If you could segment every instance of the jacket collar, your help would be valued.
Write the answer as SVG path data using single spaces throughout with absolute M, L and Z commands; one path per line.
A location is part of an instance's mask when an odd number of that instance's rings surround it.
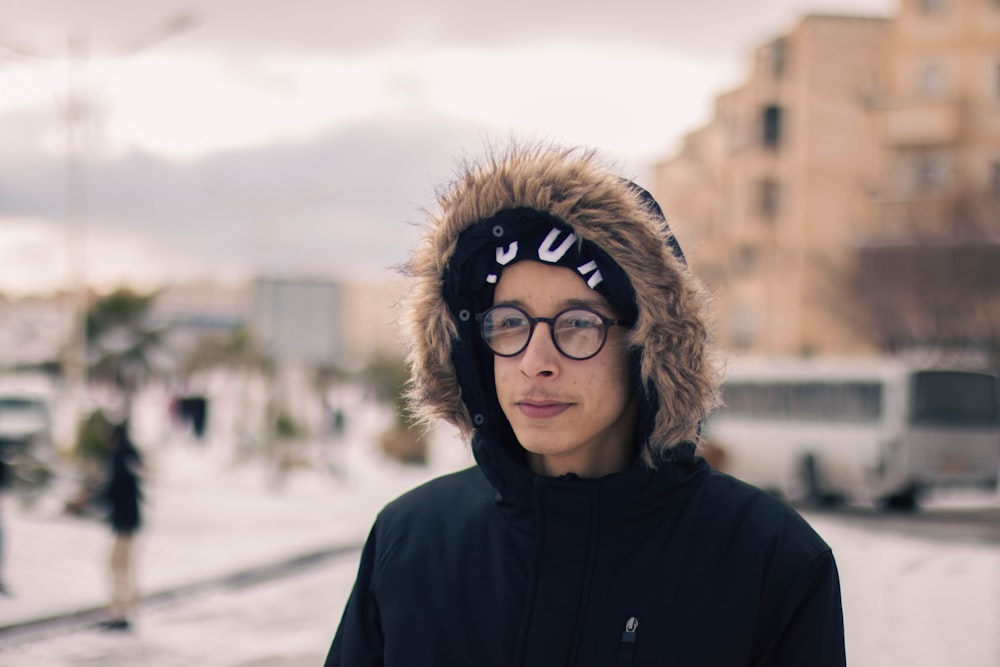
M 534 473 L 528 466 L 522 450 L 502 444 L 499 439 L 477 433 L 472 440 L 473 454 L 480 469 L 496 492 L 497 505 L 506 516 L 520 528 L 532 532 L 537 519 L 538 503 L 591 502 L 596 506 L 598 520 L 604 525 L 610 525 L 625 519 L 633 519 L 681 500 L 689 486 L 708 473 L 707 463 L 694 456 L 695 444 L 686 441 L 666 450 L 654 469 L 639 458 L 625 471 L 594 479 L 571 476 L 547 477 Z

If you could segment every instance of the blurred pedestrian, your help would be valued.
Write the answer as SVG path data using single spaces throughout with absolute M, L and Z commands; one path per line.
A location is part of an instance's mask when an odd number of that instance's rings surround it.
M 439 207 L 407 267 L 414 282 L 406 317 L 413 404 L 427 423 L 444 417 L 470 439 L 477 466 L 437 479 L 395 500 L 380 512 L 362 554 L 358 576 L 326 660 L 327 667 L 430 665 L 695 666 L 840 667 L 846 663 L 838 571 L 830 548 L 793 509 L 770 495 L 711 468 L 695 452 L 701 424 L 718 400 L 720 365 L 715 362 L 703 288 L 694 277 L 655 200 L 640 187 L 609 172 L 592 152 L 537 146 L 496 151 L 481 163 L 468 163 L 439 199 Z
M 337 438 L 342 438 L 345 432 L 346 424 L 346 420 L 344 412 L 342 408 L 338 406 L 335 410 L 333 414 L 332 428 L 334 436 Z
M 180 398 L 180 408 L 181 412 L 190 424 L 192 432 L 197 442 L 201 442 L 204 438 L 207 425 L 208 415 L 208 400 L 205 396 L 199 395 L 191 395 Z
M 111 630 L 128 630 L 130 626 L 130 617 L 137 598 L 134 567 L 134 547 L 135 537 L 142 525 L 142 457 L 129 436 L 127 420 L 115 425 L 111 428 L 106 479 L 97 499 L 107 511 L 107 519 L 113 535 L 113 540 L 110 559 L 110 618 L 101 625 Z
M 13 463 L 9 459 L 8 451 L 9 447 L 6 442 L 0 441 L 0 595 L 10 595 L 5 578 L 5 527 L 4 520 L 5 504 L 4 499 L 6 489 L 13 484 Z

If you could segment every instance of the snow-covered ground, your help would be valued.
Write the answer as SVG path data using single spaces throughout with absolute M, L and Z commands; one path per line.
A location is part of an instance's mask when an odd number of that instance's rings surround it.
M 470 463 L 462 445 L 447 431 L 436 434 L 428 468 L 402 466 L 384 460 L 372 446 L 383 416 L 372 406 L 356 409 L 354 425 L 332 455 L 335 470 L 295 469 L 276 490 L 272 477 L 258 460 L 235 465 L 231 449 L 212 441 L 201 445 L 182 440 L 163 442 L 149 452 L 149 517 L 138 551 L 140 589 L 148 594 L 340 544 L 361 543 L 377 510 L 390 498 L 425 479 Z M 841 574 L 850 665 L 857 667 L 933 666 L 996 667 L 1000 664 L 1000 544 L 956 542 L 879 531 L 875 522 L 857 524 L 836 515 L 806 516 L 834 548 Z M 321 663 L 354 577 L 356 551 L 288 577 L 237 590 L 219 590 L 189 599 L 145 607 L 137 615 L 135 631 L 124 636 L 85 630 L 29 642 L 0 640 L 0 664 L 7 666 L 117 665 L 227 667 L 296 667 Z M 7 497 L 2 519 L 6 538 L 6 577 L 14 597 L 0 599 L 0 626 L 104 603 L 106 595 L 106 562 L 111 539 L 101 523 L 62 516 L 55 503 L 44 503 L 28 511 Z
M 858 667 L 929 667 L 933 666 L 1000 667 L 1000 544 L 957 543 L 877 531 L 876 525 L 858 526 L 827 517 L 806 516 L 833 548 L 841 575 L 849 664 Z
M 139 615 L 132 631 L 127 634 L 87 631 L 52 636 L 42 641 L 5 647 L 0 643 L 0 665 L 7 667 L 78 667 L 85 665 L 100 667 L 319 667 L 323 662 L 356 571 L 356 558 L 346 557 L 289 577 L 271 581 L 246 589 L 221 591 L 175 603 L 147 608 Z
M 293 458 L 314 464 L 312 468 L 297 465 L 280 476 L 260 456 L 247 458 L 231 438 L 211 434 L 202 442 L 188 435 L 140 424 L 137 429 L 145 460 L 145 524 L 137 540 L 136 557 L 140 592 L 146 596 L 202 583 L 240 571 L 266 566 L 342 545 L 361 545 L 379 508 L 399 493 L 433 476 L 471 464 L 471 459 L 449 430 L 441 429 L 431 437 L 431 463 L 427 466 L 407 466 L 385 459 L 373 444 L 391 418 L 386 408 L 357 398 L 352 403 L 344 435 L 300 444 Z M 77 482 L 68 478 L 29 508 L 11 493 L 0 496 L 0 524 L 3 530 L 3 579 L 12 595 L 0 597 L 0 627 L 106 605 L 111 534 L 100 519 L 71 517 L 62 511 Z M 157 405 L 165 416 L 166 398 L 145 405 L 146 422 Z M 228 406 L 217 405 L 216 423 L 229 422 Z

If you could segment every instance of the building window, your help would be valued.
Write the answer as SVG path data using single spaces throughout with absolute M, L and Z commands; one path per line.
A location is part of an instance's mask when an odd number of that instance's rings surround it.
M 922 95 L 927 98 L 938 98 L 945 94 L 947 83 L 944 69 L 940 63 L 934 62 L 924 64 L 921 68 L 919 75 L 919 88 Z
M 944 12 L 947 6 L 947 0 L 919 0 L 919 4 L 921 11 L 925 14 L 938 14 Z
M 740 305 L 735 310 L 732 321 L 731 326 L 732 341 L 735 348 L 741 350 L 746 350 L 752 348 L 756 339 L 758 330 L 757 318 L 752 308 L 746 305 Z
M 730 110 L 727 110 L 722 117 L 722 123 L 725 129 L 729 148 L 735 150 L 742 149 L 746 143 L 746 132 L 740 118 Z
M 912 178 L 913 189 L 916 193 L 940 190 L 945 187 L 948 181 L 948 166 L 944 156 L 939 154 L 925 153 L 916 156 L 913 161 Z
M 787 42 L 785 38 L 780 38 L 772 43 L 770 50 L 770 63 L 772 76 L 777 80 L 783 78 L 786 68 Z
M 772 220 L 778 216 L 780 204 L 780 187 L 778 182 L 773 179 L 765 178 L 760 181 L 759 186 L 759 213 L 764 219 Z
M 768 148 L 777 148 L 780 144 L 782 136 L 782 108 L 774 104 L 764 108 L 762 123 L 762 137 L 763 145 Z
M 753 272 L 758 264 L 759 252 L 757 248 L 753 246 L 744 244 L 739 247 L 734 254 L 732 269 L 734 274 L 738 276 L 744 276 Z

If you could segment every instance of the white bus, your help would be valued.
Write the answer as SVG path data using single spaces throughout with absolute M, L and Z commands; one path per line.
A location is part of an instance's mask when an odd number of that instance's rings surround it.
M 712 415 L 705 425 L 704 438 L 721 454 L 723 471 L 794 501 L 861 501 L 901 509 L 916 508 L 921 493 L 934 487 L 953 486 L 997 488 L 1000 465 L 1000 381 L 996 373 L 960 369 L 917 366 L 900 360 L 882 358 L 850 360 L 739 359 L 729 362 L 723 392 L 725 406 Z

